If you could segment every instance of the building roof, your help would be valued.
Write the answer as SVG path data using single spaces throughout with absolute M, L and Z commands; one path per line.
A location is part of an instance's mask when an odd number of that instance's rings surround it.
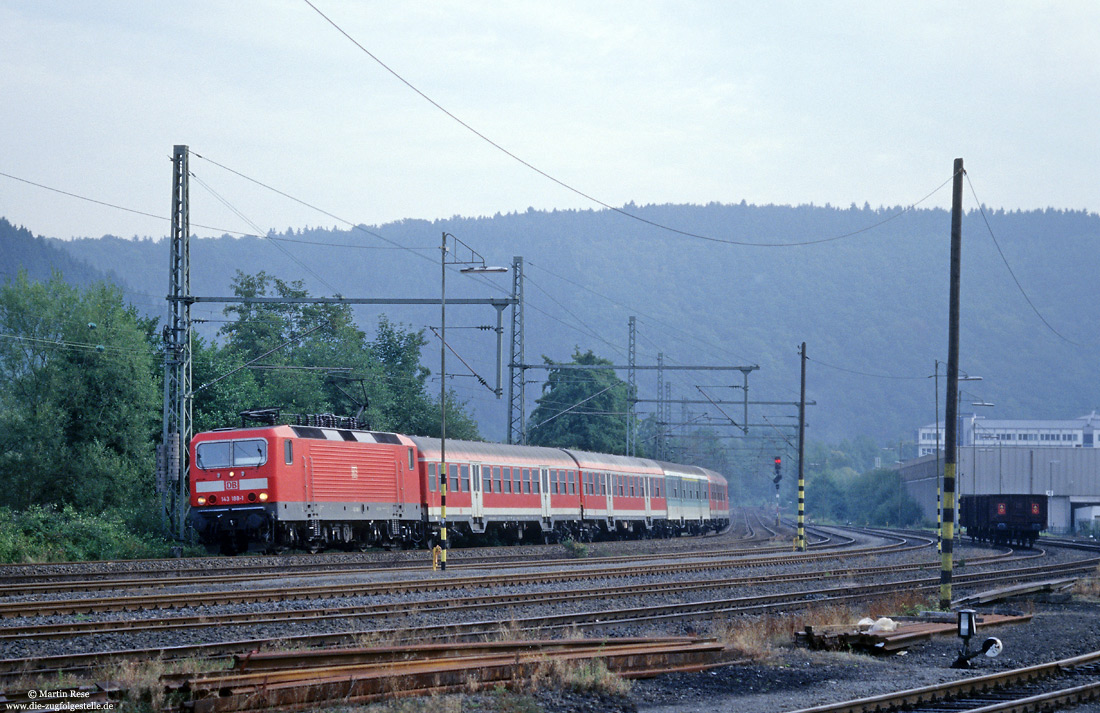
M 1089 426 L 1100 427 L 1100 416 L 1094 410 L 1091 414 L 1073 419 L 992 419 L 974 415 L 975 426 L 980 429 L 1076 429 Z M 920 430 L 936 430 L 937 423 L 923 425 Z M 943 431 L 944 425 L 941 421 L 939 428 Z

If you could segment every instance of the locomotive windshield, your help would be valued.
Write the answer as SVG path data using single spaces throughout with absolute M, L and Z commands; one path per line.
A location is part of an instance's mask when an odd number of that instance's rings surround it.
M 200 469 L 211 469 L 231 467 L 260 466 L 267 461 L 267 442 L 262 439 L 249 439 L 247 440 L 208 442 L 198 444 L 196 448 L 196 461 Z

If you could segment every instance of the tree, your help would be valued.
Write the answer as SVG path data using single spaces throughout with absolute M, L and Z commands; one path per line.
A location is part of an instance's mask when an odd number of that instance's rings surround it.
M 630 400 L 634 397 L 629 388 L 611 369 L 578 370 L 574 369 L 551 368 L 527 427 L 527 441 L 534 445 L 569 447 L 603 453 L 624 454 L 626 446 L 626 432 Z M 582 355 L 577 347 L 571 364 L 611 366 L 612 362 L 598 357 L 590 350 Z M 546 364 L 554 363 L 544 356 Z
M 33 283 L 23 271 L 0 289 L 0 483 L 0 504 L 23 509 L 31 504 L 72 504 L 87 510 L 129 504 L 151 495 L 153 467 L 152 442 L 158 411 L 158 396 L 151 343 L 152 322 L 140 319 L 134 309 L 123 305 L 120 289 L 102 282 L 83 291 L 66 284 L 57 272 L 47 283 Z
M 241 399 L 235 408 L 213 396 L 205 406 L 211 414 L 234 418 L 237 411 L 255 407 L 274 407 L 297 413 L 336 413 L 353 416 L 362 409 L 361 419 L 372 429 L 438 437 L 440 429 L 439 404 L 426 389 L 430 371 L 421 364 L 421 352 L 426 342 L 422 331 L 410 331 L 381 316 L 373 342 L 356 325 L 349 305 L 295 303 L 245 303 L 228 306 L 224 313 L 234 318 L 219 331 L 226 341 L 224 349 L 202 354 L 206 362 L 225 371 L 254 362 L 219 386 L 220 393 Z M 271 289 L 280 298 L 304 298 L 310 296 L 299 281 L 289 283 L 261 272 L 251 276 L 238 271 L 232 286 L 237 297 L 265 297 Z M 476 425 L 451 393 L 447 399 L 448 435 L 455 438 L 480 439 Z

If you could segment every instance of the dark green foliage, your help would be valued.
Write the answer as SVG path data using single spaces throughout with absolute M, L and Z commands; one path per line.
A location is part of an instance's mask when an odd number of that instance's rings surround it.
M 830 521 L 862 525 L 904 527 L 921 524 L 922 516 L 919 505 L 911 498 L 902 486 L 897 471 L 883 468 L 877 468 L 855 476 L 849 472 L 825 472 L 807 478 L 806 491 L 806 511 L 814 519 L 821 522 Z
M 0 562 L 44 562 L 161 557 L 169 555 L 172 544 L 152 535 L 139 534 L 143 531 L 118 511 L 113 510 L 98 514 L 80 511 L 68 505 L 61 508 L 34 505 L 20 512 L 0 507 Z
M 533 445 L 565 447 L 604 453 L 624 454 L 626 446 L 626 433 L 630 393 L 628 384 L 619 379 L 613 370 L 578 370 L 551 368 L 527 427 L 527 442 Z M 598 357 L 590 350 L 583 354 L 577 348 L 570 363 L 584 365 L 612 365 L 610 361 Z M 547 364 L 553 363 L 549 358 L 543 357 Z
M 231 304 L 224 312 L 233 319 L 219 330 L 226 343 L 224 348 L 202 345 L 204 377 L 212 380 L 248 363 L 248 367 L 208 387 L 196 376 L 204 428 L 232 425 L 238 412 L 249 408 L 274 407 L 289 413 L 331 413 L 355 415 L 365 406 L 360 417 L 374 429 L 429 436 L 439 436 L 440 413 L 438 396 L 427 392 L 429 370 L 421 364 L 421 353 L 426 342 L 422 331 L 409 331 L 381 316 L 373 342 L 356 325 L 348 305 L 314 304 L 243 304 Z M 238 271 L 233 284 L 236 296 L 301 298 L 310 296 L 299 281 L 289 283 L 261 272 L 251 276 Z M 450 438 L 479 439 L 476 424 L 449 393 L 447 419 Z M 196 350 L 196 371 L 200 355 Z
M 69 284 L 80 286 L 89 286 L 113 277 L 110 265 L 101 272 L 82 260 L 73 256 L 65 247 L 41 237 L 36 237 L 26 228 L 16 226 L 0 216 L 0 283 L 15 279 L 19 271 L 25 271 L 31 281 L 47 281 L 55 273 L 62 273 Z
M 153 376 L 153 350 L 149 343 L 150 324 L 138 318 L 134 310 L 123 306 L 119 289 L 102 283 L 82 292 L 68 285 L 56 274 L 48 283 L 32 283 L 22 274 L 0 289 L 0 482 L 0 504 L 20 508 L 35 504 L 71 504 L 89 510 L 148 498 L 152 485 L 153 459 L 152 437 L 159 412 L 157 384 Z

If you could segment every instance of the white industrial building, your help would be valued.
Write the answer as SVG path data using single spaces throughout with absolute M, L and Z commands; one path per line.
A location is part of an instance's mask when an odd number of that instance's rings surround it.
M 1048 495 L 1048 532 L 1055 534 L 1086 531 L 1100 533 L 1100 448 L 1072 446 L 1027 445 L 1008 445 L 1008 441 L 996 441 L 994 445 L 963 446 L 959 448 L 956 484 L 957 497 L 975 494 L 1020 493 Z M 923 456 L 900 465 L 899 472 L 906 490 L 920 505 L 925 518 L 929 523 L 936 523 L 939 491 L 942 486 L 943 453 Z
M 974 414 L 962 414 L 959 420 L 959 446 L 995 446 L 1062 448 L 1067 447 L 1100 448 L 1100 443 L 1094 435 L 1096 430 L 1100 429 L 1100 416 L 1094 411 L 1089 415 L 1067 420 L 1027 420 L 987 419 Z M 918 456 L 933 455 L 939 447 L 942 452 L 944 440 L 944 425 L 929 424 L 919 429 L 916 440 Z

